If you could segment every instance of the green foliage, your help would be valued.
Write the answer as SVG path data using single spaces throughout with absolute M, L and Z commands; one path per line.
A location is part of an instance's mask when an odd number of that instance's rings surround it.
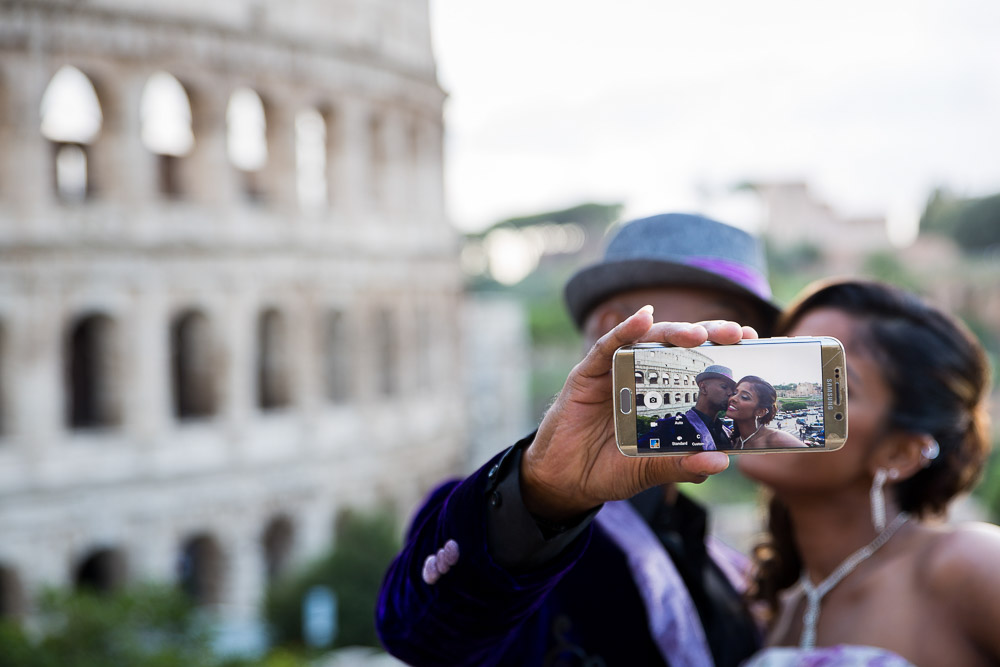
M 336 547 L 325 556 L 303 570 L 280 580 L 269 589 L 265 603 L 265 614 L 274 644 L 298 648 L 303 647 L 302 624 L 302 602 L 308 590 L 317 585 L 325 586 L 336 593 L 338 604 L 338 630 L 334 646 L 380 646 L 374 627 L 374 613 L 378 589 L 387 567 L 400 548 L 397 524 L 393 515 L 385 510 L 368 514 L 344 513 L 338 521 Z
M 211 650 L 209 626 L 199 621 L 189 600 L 177 590 L 163 586 L 144 585 L 105 595 L 52 591 L 45 592 L 40 601 L 39 633 L 29 637 L 22 628 L 9 622 L 0 626 L 0 667 L 104 667 L 111 665 L 130 667 L 212 667 L 224 664 Z
M 908 290 L 919 293 L 921 289 L 921 282 L 906 267 L 900 260 L 897 255 L 891 252 L 876 252 L 867 256 L 864 261 L 863 272 L 872 278 L 893 284 Z
M 691 498 L 708 505 L 719 504 L 750 503 L 756 501 L 758 494 L 758 488 L 756 484 L 742 475 L 739 471 L 735 461 L 736 457 L 731 457 L 731 466 L 719 474 L 711 476 L 704 482 L 699 484 L 685 483 L 681 485 L 682 491 Z
M 779 249 L 769 239 L 764 238 L 769 271 L 769 280 L 776 303 L 787 303 L 800 292 L 803 287 L 822 275 L 822 266 L 823 258 L 821 249 L 814 244 L 803 243 L 787 249 Z
M 533 341 L 538 344 L 549 344 L 564 345 L 574 350 L 579 350 L 582 339 L 562 302 L 561 293 L 556 293 L 545 298 L 537 298 L 528 302 L 528 316 L 530 333 Z
M 807 409 L 809 405 L 808 402 L 804 400 L 795 399 L 793 400 L 779 400 L 780 405 L 779 410 L 782 411 L 795 411 Z
M 963 199 L 938 189 L 932 195 L 920 220 L 921 230 L 934 232 L 951 237 L 966 253 L 975 254 L 992 251 L 1000 246 L 1000 193 L 988 197 Z
M 819 247 L 813 244 L 804 242 L 787 249 L 778 250 L 772 243 L 767 242 L 765 246 L 767 255 L 768 266 L 771 272 L 778 273 L 797 273 L 807 271 L 816 266 L 822 259 L 822 253 Z
M 620 217 L 623 207 L 621 203 L 606 204 L 598 203 L 585 203 L 564 209 L 536 214 L 505 219 L 497 223 L 490 228 L 507 227 L 520 229 L 546 223 L 553 224 L 575 223 L 588 228 L 603 230 Z

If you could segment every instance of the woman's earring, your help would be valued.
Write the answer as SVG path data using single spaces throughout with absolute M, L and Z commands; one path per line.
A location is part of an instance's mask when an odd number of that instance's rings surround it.
M 884 530 L 886 523 L 884 488 L 885 482 L 889 479 L 897 479 L 899 472 L 895 469 L 878 468 L 874 476 L 872 486 L 870 492 L 870 496 L 872 523 L 876 531 L 881 533 Z
M 921 452 L 923 459 L 923 467 L 927 467 L 940 455 L 940 444 L 934 439 L 932 439 L 922 447 Z

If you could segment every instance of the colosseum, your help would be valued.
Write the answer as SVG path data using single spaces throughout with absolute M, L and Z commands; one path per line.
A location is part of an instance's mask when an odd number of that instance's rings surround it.
M 0 0 L 0 536 L 0 614 L 30 612 L 34 592 L 46 585 L 111 587 L 137 580 L 173 581 L 229 618 L 252 618 L 269 579 L 327 546 L 342 509 L 387 504 L 403 512 L 433 481 L 463 466 L 463 430 L 454 415 L 464 399 L 454 358 L 461 302 L 456 236 L 445 217 L 442 192 L 443 92 L 437 81 L 426 0 L 174 0 Z

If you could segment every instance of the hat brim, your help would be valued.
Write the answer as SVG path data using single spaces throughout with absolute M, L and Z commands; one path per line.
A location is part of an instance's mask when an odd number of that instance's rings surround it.
M 715 289 L 744 298 L 760 307 L 766 316 L 776 318 L 780 311 L 777 306 L 744 286 L 706 270 L 678 263 L 648 259 L 628 259 L 601 263 L 579 270 L 566 284 L 564 294 L 568 310 L 577 327 L 582 330 L 585 318 L 598 304 L 617 293 L 631 290 L 664 287 L 698 287 Z
M 696 384 L 701 382 L 702 380 L 711 379 L 721 379 L 736 383 L 733 378 L 720 373 L 711 372 L 707 372 L 698 374 L 695 379 Z

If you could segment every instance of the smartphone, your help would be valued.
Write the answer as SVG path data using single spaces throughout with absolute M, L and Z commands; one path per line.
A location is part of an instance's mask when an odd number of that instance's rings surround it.
M 618 448 L 627 456 L 657 456 L 715 450 L 737 453 L 828 451 L 840 449 L 847 437 L 848 400 L 844 349 L 839 340 L 828 336 L 749 339 L 733 345 L 706 344 L 692 349 L 652 343 L 624 346 L 615 352 L 613 363 L 615 429 Z

